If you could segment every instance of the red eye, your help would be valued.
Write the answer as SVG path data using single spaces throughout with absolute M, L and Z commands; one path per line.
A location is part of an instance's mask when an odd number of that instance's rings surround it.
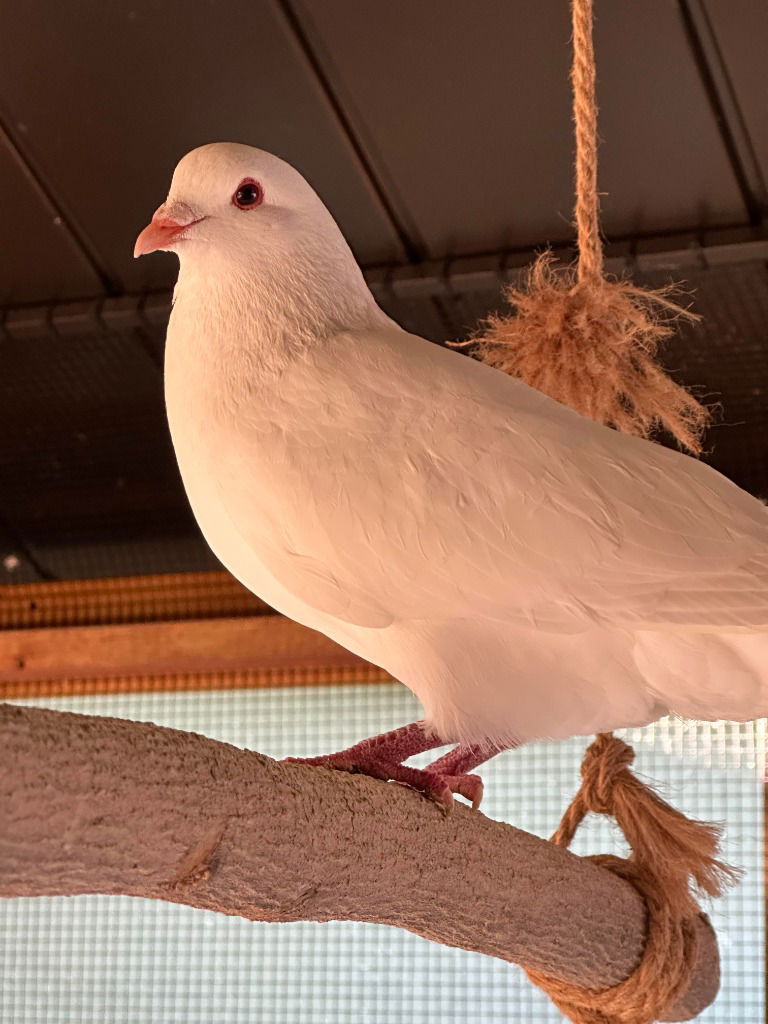
M 235 206 L 242 210 L 247 210 L 252 209 L 260 205 L 263 200 L 264 196 L 263 190 L 259 183 L 250 178 L 245 178 L 239 185 L 232 197 L 232 201 Z

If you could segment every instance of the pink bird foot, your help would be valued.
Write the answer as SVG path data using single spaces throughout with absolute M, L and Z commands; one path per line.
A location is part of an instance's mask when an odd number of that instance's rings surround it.
M 499 751 L 487 752 L 476 746 L 459 746 L 425 769 L 417 769 L 401 763 L 413 755 L 444 744 L 443 740 L 433 734 L 427 734 L 422 723 L 415 723 L 367 740 L 334 754 L 307 758 L 286 758 L 287 762 L 328 767 L 353 773 L 365 774 L 377 779 L 397 782 L 415 789 L 448 810 L 454 805 L 454 794 L 462 795 L 475 808 L 479 807 L 483 794 L 482 779 L 468 771 Z
M 473 809 L 478 809 L 483 793 L 483 783 L 479 776 L 471 774 L 450 774 L 424 769 L 418 769 L 372 757 L 348 756 L 347 750 L 335 754 L 309 758 L 285 758 L 287 762 L 327 767 L 355 774 L 363 774 L 385 781 L 392 781 L 409 786 L 441 805 L 447 811 L 454 805 L 453 794 L 459 794 L 471 802 Z

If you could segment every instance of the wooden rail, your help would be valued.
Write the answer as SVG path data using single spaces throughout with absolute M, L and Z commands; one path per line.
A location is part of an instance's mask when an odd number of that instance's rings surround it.
M 323 636 L 272 611 L 224 572 L 9 586 L 0 589 L 0 698 L 40 695 L 155 690 L 301 685 L 334 682 L 383 682 L 390 676 Z

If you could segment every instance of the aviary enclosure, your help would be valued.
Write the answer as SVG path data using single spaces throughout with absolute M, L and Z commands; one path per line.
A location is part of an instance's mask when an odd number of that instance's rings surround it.
M 1 9 L 6 52 L 0 73 L 0 174 L 4 183 L 0 435 L 0 1005 L 3 1021 L 433 1022 L 570 1020 L 586 1024 L 696 1019 L 747 1024 L 765 1020 L 764 784 L 768 670 L 768 498 L 765 53 L 768 15 L 758 2 L 565 0 L 541 5 L 265 0 L 256 4 L 50 3 Z

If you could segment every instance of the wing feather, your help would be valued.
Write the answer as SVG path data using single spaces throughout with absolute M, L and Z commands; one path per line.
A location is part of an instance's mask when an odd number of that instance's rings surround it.
M 223 459 L 242 483 L 223 499 L 258 504 L 281 544 L 273 559 L 293 555 L 292 584 L 317 610 L 375 627 L 393 620 L 475 615 L 565 632 L 583 629 L 585 621 L 609 622 L 633 628 L 693 627 L 768 628 L 768 509 L 714 470 L 675 451 L 604 428 L 493 369 L 394 328 L 330 339 L 284 375 L 270 407 L 252 419 L 251 430 L 278 422 L 279 448 L 262 446 L 269 454 L 254 473 L 253 458 L 260 441 L 253 437 Z M 247 524 L 248 516 L 234 508 L 231 520 Z M 243 479 L 254 479 L 254 491 L 242 485 Z

